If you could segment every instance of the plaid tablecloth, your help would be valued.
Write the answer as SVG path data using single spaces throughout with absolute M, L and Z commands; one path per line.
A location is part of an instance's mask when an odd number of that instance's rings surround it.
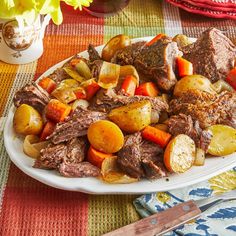
M 89 42 L 98 45 L 105 43 L 111 36 L 122 33 L 135 37 L 149 36 L 164 32 L 170 35 L 183 33 L 196 38 L 202 31 L 211 26 L 224 30 L 226 35 L 232 38 L 236 35 L 236 21 L 212 19 L 188 13 L 171 6 L 165 2 L 156 0 L 133 0 L 124 11 L 111 18 L 95 18 L 84 12 L 74 11 L 67 6 L 63 6 L 64 20 L 62 25 L 58 26 L 51 24 L 47 28 L 44 43 L 44 54 L 38 61 L 25 65 L 18 66 L 10 65 L 0 62 L 0 161 L 0 235 L 9 236 L 24 235 L 37 236 L 56 235 L 61 236 L 78 235 L 82 236 L 89 235 L 99 235 L 137 220 L 139 218 L 131 202 L 138 196 L 124 195 L 97 196 L 74 192 L 68 192 L 52 188 L 40 183 L 24 174 L 12 164 L 4 148 L 2 132 L 5 118 L 12 103 L 13 93 L 27 82 L 36 78 L 51 66 L 60 61 L 76 53 L 86 49 Z

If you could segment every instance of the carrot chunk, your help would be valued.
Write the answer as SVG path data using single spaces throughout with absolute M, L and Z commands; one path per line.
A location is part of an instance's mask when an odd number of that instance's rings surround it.
M 159 34 L 153 38 L 153 39 L 146 43 L 146 46 L 149 46 L 153 44 L 163 37 L 167 35 L 165 34 L 161 33 Z
M 156 86 L 153 82 L 142 83 L 137 89 L 136 88 L 135 95 L 149 96 L 152 97 L 156 97 L 158 95 L 159 91 Z
M 229 73 L 226 79 L 226 80 L 236 91 L 236 67 L 232 69 Z
M 111 154 L 109 154 L 98 151 L 91 146 L 90 147 L 87 154 L 87 158 L 90 163 L 100 168 L 101 168 L 102 164 L 102 163 L 106 157 L 107 158 L 114 156 Z
M 48 103 L 46 107 L 46 111 L 45 114 L 48 119 L 53 121 L 57 123 L 63 121 L 69 114 L 71 110 L 71 108 L 70 106 L 63 103 L 55 99 L 51 99 L 49 103 Z
M 85 89 L 81 87 L 76 88 L 74 91 L 73 91 L 76 96 L 77 99 L 85 99 L 87 96 Z
M 178 69 L 179 76 L 182 77 L 189 75 L 192 75 L 193 73 L 193 67 L 192 63 L 181 57 L 177 57 L 176 61 Z
M 142 132 L 143 139 L 144 138 L 155 143 L 159 145 L 163 148 L 166 146 L 169 141 L 171 137 L 171 134 L 167 133 L 168 132 L 163 131 L 151 126 L 146 126 Z
M 54 122 L 48 121 L 45 125 L 42 132 L 40 136 L 40 138 L 42 141 L 46 140 L 47 137 L 52 134 L 55 128 L 55 124 L 56 125 Z
M 124 81 L 121 87 L 121 91 L 125 92 L 126 94 L 130 96 L 134 96 L 136 87 L 137 85 L 137 81 L 135 77 L 131 75 L 129 75 L 125 77 L 124 80 Z
M 94 81 L 85 88 L 86 92 L 86 100 L 89 100 L 87 101 L 91 100 L 92 97 L 97 93 L 100 88 L 100 87 L 97 82 Z
M 55 89 L 57 85 L 56 86 L 56 82 L 51 79 L 47 77 L 46 77 L 42 79 L 41 79 L 38 84 L 38 85 L 48 92 L 49 94 Z

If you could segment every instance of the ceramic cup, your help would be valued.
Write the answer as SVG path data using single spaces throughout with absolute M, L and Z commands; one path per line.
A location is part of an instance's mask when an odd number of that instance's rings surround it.
M 43 51 L 43 40 L 45 29 L 48 24 L 50 20 L 50 16 L 46 15 L 48 16 L 42 17 L 43 16 L 38 17 L 36 21 L 31 25 L 25 26 L 21 28 L 18 26 L 18 22 L 15 20 L 6 20 L 0 19 L 0 60 L 1 60 L 7 63 L 14 64 L 24 64 L 32 62 L 38 59 L 42 55 Z

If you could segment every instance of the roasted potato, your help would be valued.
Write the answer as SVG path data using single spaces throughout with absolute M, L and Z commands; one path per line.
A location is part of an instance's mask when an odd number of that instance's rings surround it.
M 124 136 L 122 132 L 118 126 L 112 122 L 110 121 L 104 120 L 100 120 L 90 125 L 87 133 L 88 139 L 91 145 L 96 149 L 101 152 L 108 153 L 113 153 L 117 152 L 123 147 L 124 141 Z
M 195 166 L 203 166 L 205 162 L 205 153 L 202 149 L 198 148 L 196 150 L 196 155 L 194 163 Z
M 209 130 L 212 134 L 213 135 L 209 146 L 208 149 L 208 153 L 215 156 L 221 156 L 228 155 L 234 152 L 236 152 L 236 129 L 233 128 L 229 126 L 223 125 L 214 125 L 210 127 L 206 130 Z
M 102 58 L 106 61 L 111 61 L 111 59 L 118 50 L 130 45 L 131 43 L 131 41 L 129 37 L 125 35 L 120 34 L 110 39 L 107 43 L 102 50 Z
M 190 75 L 182 78 L 176 83 L 174 90 L 174 96 L 181 96 L 181 95 L 189 90 L 194 89 L 203 91 L 207 92 L 211 94 L 216 94 L 216 93 L 213 86 L 210 81 L 205 77 L 201 75 Z
M 186 171 L 191 168 L 194 162 L 195 158 L 195 154 L 196 150 L 194 141 L 188 136 L 184 134 L 179 134 L 174 138 L 170 141 L 165 150 L 164 155 L 164 162 L 166 167 L 170 172 L 181 173 L 185 172 Z
M 147 126 L 151 123 L 151 104 L 148 100 L 144 100 L 142 101 L 133 103 L 128 105 L 113 109 L 110 113 L 109 115 L 109 119 L 110 119 L 115 123 L 124 131 L 129 133 L 133 133 L 141 130 Z
M 41 116 L 38 112 L 37 110 L 36 110 L 32 107 L 26 104 L 23 104 L 19 107 L 18 107 L 14 115 L 13 120 L 13 126 L 16 133 L 24 135 L 36 135 L 40 133 L 43 127 L 43 121 Z

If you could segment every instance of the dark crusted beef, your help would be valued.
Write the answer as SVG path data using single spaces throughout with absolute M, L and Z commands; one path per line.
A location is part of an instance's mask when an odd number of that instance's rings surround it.
M 227 38 L 219 29 L 211 28 L 206 30 L 196 42 L 191 45 L 187 46 L 183 49 L 184 53 L 184 57 L 188 60 L 193 63 L 194 74 L 200 74 L 205 76 L 213 82 L 219 79 L 225 79 L 228 73 L 234 66 L 234 60 L 236 56 L 236 48 L 229 38 Z
M 97 60 L 93 61 L 93 62 L 89 64 L 91 71 L 92 77 L 94 78 L 98 78 L 103 62 L 102 60 Z
M 146 177 L 150 179 L 154 179 L 166 176 L 167 172 L 163 164 L 163 160 L 162 156 L 163 150 L 157 145 L 151 142 L 145 140 L 143 141 L 140 133 L 134 133 L 136 134 L 129 135 L 125 137 L 125 142 L 123 147 L 118 153 L 118 157 L 117 162 L 119 167 L 127 174 L 133 177 L 137 178 Z
M 91 124 L 98 120 L 105 119 L 107 118 L 107 114 L 102 112 L 94 111 L 89 110 L 78 107 L 70 116 L 66 121 L 58 123 L 55 128 L 54 132 L 50 135 L 49 139 L 55 144 L 57 144 L 63 142 L 68 141 L 76 137 L 80 137 L 85 135 L 87 134 L 87 130 L 90 125 Z
M 145 174 L 145 176 L 149 179 L 155 179 L 167 176 L 167 171 L 164 166 L 163 163 L 163 151 L 157 144 L 144 140 L 141 144 L 141 148 L 140 146 L 141 152 L 141 164 L 144 170 Z
M 54 144 L 50 143 L 47 147 L 41 150 L 40 156 L 37 160 L 34 165 L 35 168 L 52 169 L 57 169 L 61 163 L 72 164 L 74 164 L 79 163 L 83 161 L 85 157 L 87 146 L 87 140 L 84 138 L 75 138 L 66 143 L 56 144 Z
M 68 75 L 63 68 L 60 68 L 56 69 L 50 76 L 49 74 L 49 78 L 50 78 L 56 82 L 58 84 L 63 80 L 68 78 Z
M 179 115 L 171 116 L 167 122 L 168 128 L 169 133 L 170 133 L 174 136 L 176 136 L 180 134 L 185 134 L 192 138 L 194 141 L 197 147 L 203 149 L 201 150 L 207 151 L 209 145 L 211 140 L 211 133 L 207 131 L 203 131 L 200 127 L 198 121 L 193 121 L 190 115 L 186 115 L 181 113 Z
M 136 57 L 140 51 L 142 47 L 145 43 L 143 40 L 142 42 L 140 42 L 134 43 L 129 46 L 126 47 L 122 49 L 117 51 L 111 60 L 111 62 L 116 64 L 123 65 L 133 65 Z
M 232 120 L 233 116 L 235 116 L 236 98 L 236 92 L 231 92 L 225 91 L 219 94 L 215 95 L 210 94 L 206 92 L 203 92 L 199 90 L 190 90 L 185 93 L 178 98 L 172 100 L 169 105 L 170 107 L 170 112 L 173 114 L 178 114 L 182 113 L 188 115 L 190 115 L 193 121 L 199 121 L 200 128 L 204 129 L 212 125 L 227 122 L 230 124 L 228 121 Z
M 18 107 L 22 104 L 27 104 L 33 107 L 41 113 L 42 112 L 49 101 L 49 94 L 39 86 L 35 83 L 31 83 L 26 85 L 18 91 L 16 93 L 13 99 L 14 103 L 15 106 Z
M 106 90 L 101 89 L 97 94 L 93 100 L 90 106 L 91 110 L 97 110 L 107 112 L 117 107 L 126 105 L 135 102 L 144 100 L 148 100 L 151 102 L 152 108 L 153 109 L 159 112 L 162 111 L 166 111 L 168 108 L 168 104 L 161 99 L 157 97 L 153 98 L 154 97 L 140 96 L 135 96 L 129 97 L 121 95 L 117 95 L 112 89 Z
M 97 60 L 101 60 L 101 58 L 99 54 L 95 48 L 92 44 L 89 44 L 88 48 L 87 52 L 88 50 L 89 57 L 89 61 L 92 62 L 96 61 Z
M 177 43 L 172 41 L 171 38 L 164 37 L 159 40 L 150 46 L 144 46 L 138 55 L 136 56 L 134 64 L 136 68 L 147 76 L 148 76 L 156 82 L 159 88 L 167 91 L 171 89 L 175 84 L 177 80 L 174 72 L 175 70 L 175 63 L 176 57 L 181 56 L 182 52 L 177 48 Z
M 80 162 L 82 163 L 70 164 L 64 163 L 60 164 L 59 169 L 59 171 L 62 176 L 69 177 L 96 177 L 100 175 L 100 169 L 88 162 Z
M 143 170 L 141 164 L 141 157 L 140 146 L 142 139 L 141 134 L 139 133 L 134 133 L 136 134 L 129 135 L 125 137 L 125 140 L 123 148 L 117 153 L 118 157 L 117 161 L 118 165 L 121 169 L 123 171 L 127 174 L 135 178 L 140 178 L 144 176 Z

